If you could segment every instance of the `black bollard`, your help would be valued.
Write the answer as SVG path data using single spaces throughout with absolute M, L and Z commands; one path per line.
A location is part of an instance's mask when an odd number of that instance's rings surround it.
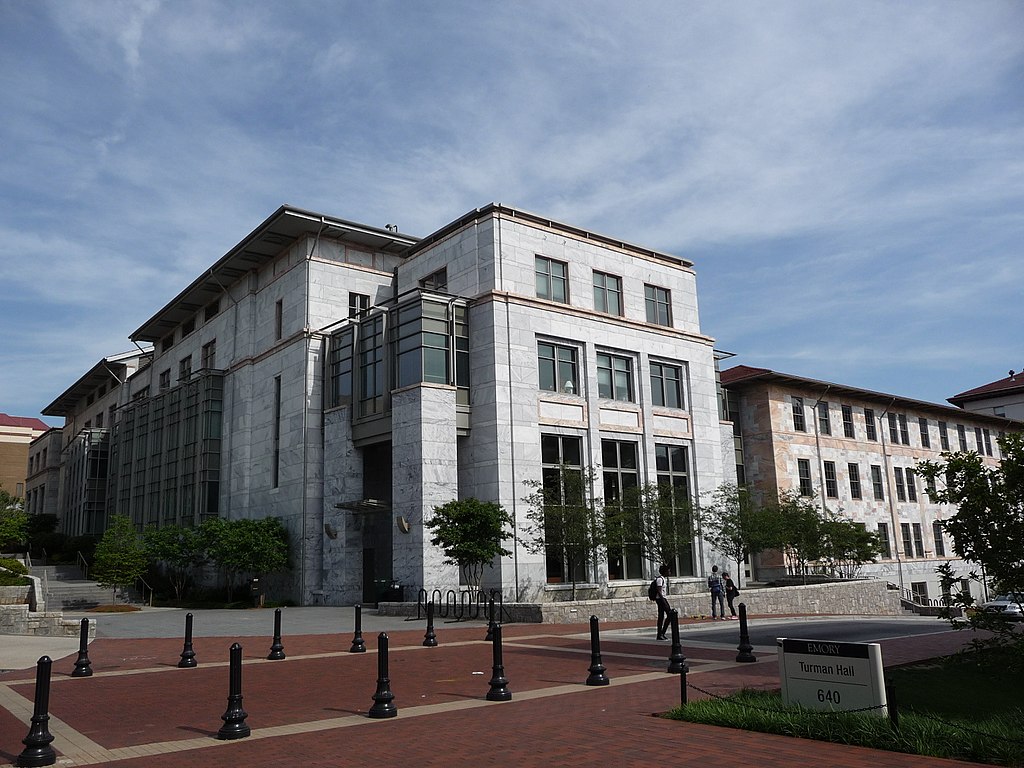
M 354 605 L 354 634 L 351 646 L 349 650 L 350 653 L 361 653 L 366 652 L 365 642 L 362 636 L 361 604 Z
M 178 668 L 193 668 L 197 666 L 196 655 L 193 648 L 193 613 L 187 613 L 185 620 L 185 630 L 183 650 L 180 655 L 180 659 L 177 665 Z
M 393 702 L 394 695 L 390 687 L 388 664 L 388 634 L 381 632 L 378 637 L 378 673 L 377 688 L 373 697 L 374 703 L 368 711 L 369 718 L 382 719 L 397 716 L 398 711 Z
M 895 686 L 891 684 L 886 684 L 885 688 L 887 704 L 887 711 L 891 727 L 895 731 L 899 731 L 899 717 Z
M 34 709 L 29 732 L 22 742 L 26 747 L 14 762 L 14 766 L 25 767 L 46 766 L 55 764 L 57 758 L 51 743 L 54 738 L 48 730 L 48 705 L 52 660 L 47 656 L 42 656 L 37 663 Z
M 85 618 L 81 619 L 80 636 L 80 644 L 78 656 L 71 674 L 72 677 L 87 677 L 92 675 L 91 662 L 88 656 L 89 626 L 89 619 Z
M 669 659 L 668 672 L 672 674 L 679 674 L 688 671 L 688 667 L 685 663 L 685 658 L 682 651 L 679 629 L 678 616 L 678 609 L 670 609 L 670 617 L 672 633 L 672 642 L 671 651 Z
M 739 603 L 739 610 L 740 642 L 738 648 L 739 653 L 736 657 L 736 662 L 755 662 L 756 658 L 752 653 L 753 646 L 751 644 L 749 638 L 745 603 Z
M 281 608 L 275 609 L 274 632 L 273 642 L 267 660 L 281 660 L 286 658 L 283 645 L 281 641 Z
M 485 642 L 493 642 L 493 637 L 495 622 L 495 601 L 494 601 L 493 595 L 489 598 L 488 605 L 488 621 L 487 632 L 485 638 Z
M 605 674 L 606 669 L 602 663 L 600 648 L 599 627 L 599 618 L 593 614 L 590 618 L 591 652 L 591 664 L 589 668 L 589 675 L 585 683 L 587 686 L 598 686 L 607 685 L 611 682 Z
M 221 718 L 225 724 L 218 730 L 218 738 L 222 740 L 231 740 L 244 738 L 250 735 L 250 726 L 245 722 L 247 714 L 242 707 L 242 646 L 235 642 L 230 648 L 229 683 L 229 692 L 227 709 Z
M 684 669 L 680 672 L 680 707 L 685 708 L 687 704 L 687 669 L 684 665 Z
M 427 605 L 426 616 L 427 624 L 424 638 L 422 645 L 426 647 L 436 647 L 438 644 L 436 637 L 434 626 L 434 604 L 431 600 Z
M 512 694 L 507 686 L 508 682 L 504 675 L 502 652 L 502 630 L 500 622 L 494 625 L 492 645 L 493 653 L 492 679 L 489 681 L 490 689 L 486 695 L 486 699 L 490 701 L 508 701 L 512 699 Z

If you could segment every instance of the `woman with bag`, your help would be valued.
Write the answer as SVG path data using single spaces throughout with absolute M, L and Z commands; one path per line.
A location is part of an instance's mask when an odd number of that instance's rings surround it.
M 730 619 L 736 619 L 737 616 L 733 601 L 739 593 L 739 590 L 727 572 L 723 572 L 723 578 L 725 595 L 730 612 Z

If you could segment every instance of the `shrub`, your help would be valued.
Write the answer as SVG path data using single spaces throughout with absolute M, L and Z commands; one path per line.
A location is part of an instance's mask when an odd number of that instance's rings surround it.
M 24 576 L 28 574 L 28 569 L 22 562 L 11 558 L 0 558 L 0 568 L 5 569 L 13 574 Z

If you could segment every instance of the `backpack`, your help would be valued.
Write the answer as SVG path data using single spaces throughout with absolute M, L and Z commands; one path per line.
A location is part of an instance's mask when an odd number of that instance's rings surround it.
M 657 577 L 650 584 L 647 592 L 649 600 L 656 601 L 658 596 L 659 590 L 658 591 Z

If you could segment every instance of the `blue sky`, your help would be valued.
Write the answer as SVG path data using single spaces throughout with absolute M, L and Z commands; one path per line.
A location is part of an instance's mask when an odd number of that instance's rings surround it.
M 1017 2 L 737 2 L 209 2 L 0 0 L 0 412 L 33 417 L 103 356 L 131 349 L 127 336 L 283 202 L 376 226 L 396 222 L 408 234 L 425 235 L 471 209 L 494 200 L 693 260 L 697 268 L 702 328 L 742 363 L 936 402 L 1024 367 L 1021 309 L 1024 277 L 1024 4 Z

